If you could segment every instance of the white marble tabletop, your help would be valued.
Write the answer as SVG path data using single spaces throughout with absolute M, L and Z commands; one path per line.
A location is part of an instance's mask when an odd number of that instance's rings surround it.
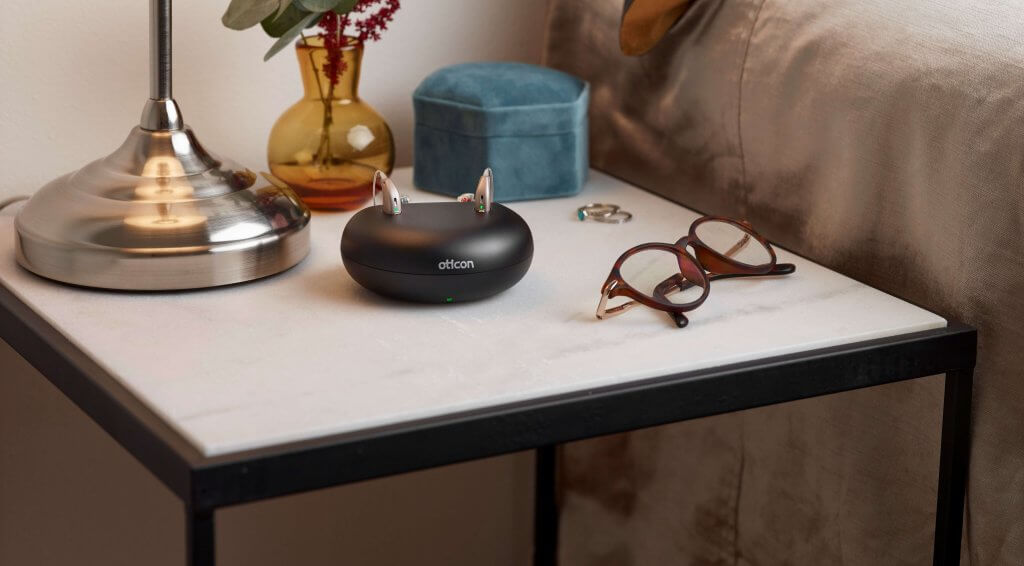
M 632 245 L 650 241 L 671 242 L 684 234 L 697 214 L 596 171 L 579 197 L 510 204 L 534 230 L 535 262 L 523 280 L 505 293 L 478 303 L 410 306 L 381 298 L 359 287 L 346 273 L 339 256 L 340 233 L 351 213 L 316 213 L 312 222 L 312 253 L 302 264 L 281 275 L 239 286 L 181 293 L 133 294 L 78 289 L 42 280 L 15 265 L 13 218 L 0 216 L 0 281 L 109 372 L 207 456 L 211 456 L 635 380 L 946 326 L 943 318 L 779 249 L 779 260 L 797 264 L 796 274 L 782 278 L 734 280 L 717 283 L 706 303 L 690 315 L 691 326 L 678 330 L 663 313 L 639 308 L 605 322 L 595 319 L 599 290 L 617 256 Z M 574 209 L 589 201 L 618 203 L 636 215 L 632 223 L 614 225 L 577 221 Z M 411 189 L 411 169 L 396 170 L 394 180 L 415 202 L 444 199 Z

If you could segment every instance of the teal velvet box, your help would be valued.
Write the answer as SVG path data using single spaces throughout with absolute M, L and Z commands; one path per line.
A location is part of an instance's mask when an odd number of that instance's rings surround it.
M 587 114 L 589 88 L 586 82 L 556 70 L 527 64 L 494 62 L 461 64 L 439 69 L 424 79 L 413 95 L 415 117 L 414 184 L 424 190 L 453 196 L 474 191 L 483 169 L 490 167 L 494 172 L 495 201 L 511 201 L 576 195 L 585 183 L 588 170 Z

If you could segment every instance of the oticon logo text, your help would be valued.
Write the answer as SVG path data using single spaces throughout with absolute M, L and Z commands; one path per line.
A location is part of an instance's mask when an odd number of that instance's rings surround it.
M 439 270 L 466 269 L 471 269 L 475 268 L 474 262 L 471 260 L 463 260 L 447 259 L 439 262 L 438 267 Z

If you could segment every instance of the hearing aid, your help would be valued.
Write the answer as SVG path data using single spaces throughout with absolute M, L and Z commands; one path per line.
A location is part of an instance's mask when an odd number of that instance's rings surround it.
M 477 186 L 474 198 L 474 204 L 475 210 L 479 213 L 490 212 L 493 198 L 493 174 L 491 168 L 486 168 L 481 176 Z
M 382 209 L 385 215 L 396 215 L 401 214 L 404 200 L 397 188 L 389 177 L 381 171 L 377 170 L 374 175 L 373 182 L 373 203 L 376 204 L 376 193 L 379 185 L 382 196 Z

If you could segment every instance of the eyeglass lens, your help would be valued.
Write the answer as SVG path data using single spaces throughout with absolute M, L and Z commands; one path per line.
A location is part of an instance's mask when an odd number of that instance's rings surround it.
M 656 300 L 673 304 L 688 304 L 700 298 L 703 293 L 700 280 L 692 281 L 681 274 L 678 255 L 668 251 L 656 249 L 649 249 L 640 251 L 628 257 L 623 263 L 620 270 L 623 280 L 634 289 Z
M 735 261 L 753 267 L 762 266 L 771 263 L 771 256 L 769 250 L 755 238 L 739 227 L 734 224 L 715 220 L 699 223 L 695 230 L 695 235 L 706 245 L 720 254 Z

